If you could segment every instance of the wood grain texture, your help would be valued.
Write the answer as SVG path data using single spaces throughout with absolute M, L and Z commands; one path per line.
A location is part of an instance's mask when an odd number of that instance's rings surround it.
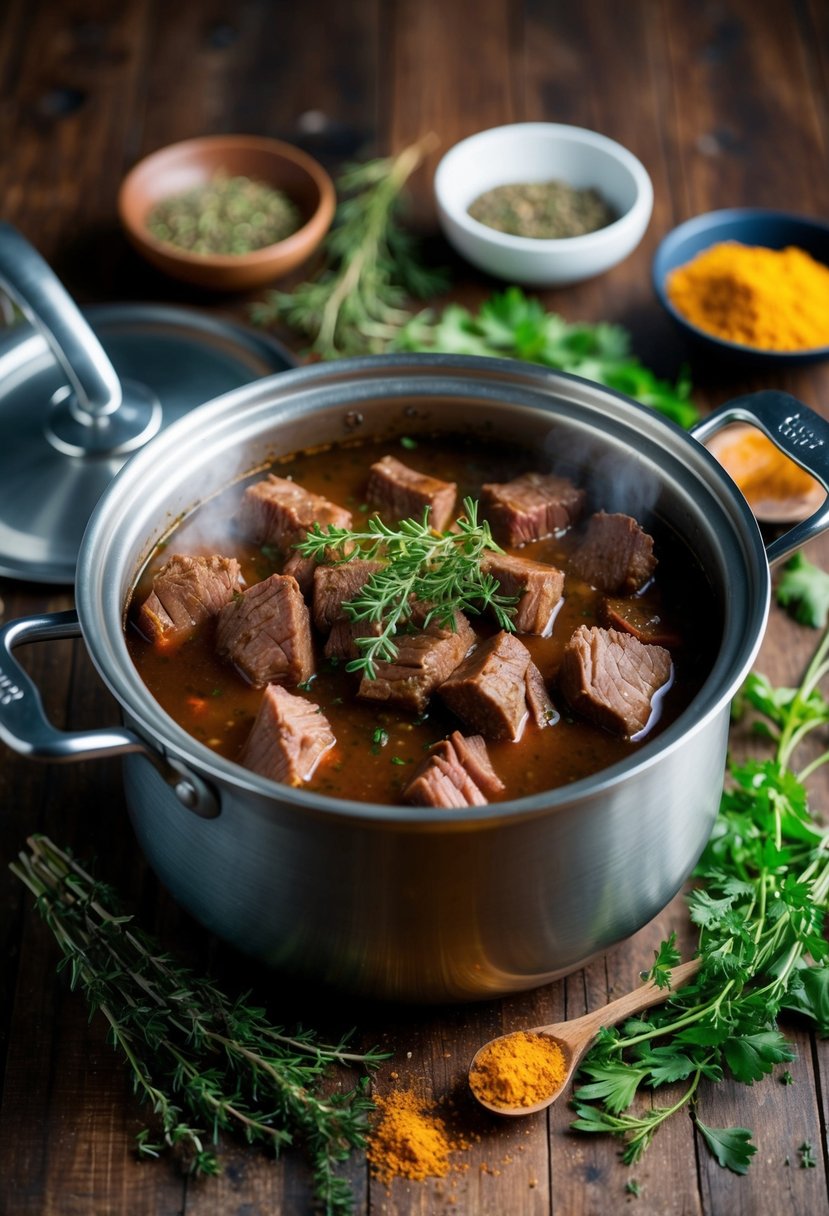
M 440 154 L 456 140 L 486 126 L 527 119 L 593 126 L 630 147 L 646 164 L 656 189 L 653 221 L 639 249 L 598 280 L 540 297 L 570 319 L 619 320 L 631 328 L 638 354 L 667 376 L 688 360 L 702 408 L 754 387 L 779 386 L 829 414 L 829 367 L 819 365 L 766 378 L 708 364 L 686 349 L 655 303 L 649 281 L 652 252 L 669 227 L 696 212 L 732 205 L 761 205 L 829 215 L 829 9 L 819 0 L 761 4 L 747 0 L 640 0 L 553 5 L 539 0 L 343 0 L 236 0 L 122 0 L 7 0 L 0 31 L 0 215 L 34 241 L 79 301 L 146 299 L 193 305 L 245 319 L 247 299 L 203 297 L 147 268 L 127 247 L 116 225 L 115 198 L 122 175 L 140 156 L 164 144 L 202 132 L 247 131 L 289 139 L 318 154 L 331 170 L 353 156 L 390 152 L 433 129 L 441 144 L 412 182 L 412 217 L 454 272 L 453 297 L 476 303 L 500 285 L 459 262 L 436 237 L 431 175 Z M 144 1115 L 98 1018 L 88 1024 L 82 1003 L 56 974 L 57 950 L 7 866 L 31 831 L 44 831 L 92 862 L 165 945 L 236 992 L 251 989 L 277 1020 L 319 1026 L 334 1035 L 354 1024 L 364 1048 L 379 1043 L 395 1053 L 375 1077 L 378 1093 L 403 1084 L 439 1102 L 472 1142 L 447 1180 L 380 1185 L 357 1156 L 347 1167 L 361 1216 L 598 1216 L 627 1210 L 654 1216 L 804 1216 L 827 1209 L 828 1046 L 795 1021 L 785 1026 L 798 1051 L 789 1087 L 774 1076 L 749 1088 L 731 1082 L 700 1087 L 699 1114 L 707 1123 L 751 1127 L 759 1150 L 748 1174 L 741 1179 L 715 1166 L 686 1114 L 670 1121 L 636 1167 L 621 1166 L 615 1142 L 569 1131 L 572 1110 L 563 1098 L 544 1114 L 508 1123 L 477 1110 L 464 1086 L 468 1063 L 480 1043 L 503 1031 L 580 1015 L 634 986 L 661 939 L 675 929 L 687 952 L 694 942 L 681 894 L 641 932 L 563 981 L 507 999 L 447 1008 L 386 1008 L 296 988 L 213 941 L 170 901 L 136 850 L 115 761 L 49 768 L 1 751 L 0 762 L 0 1216 L 311 1216 L 310 1176 L 299 1154 L 289 1151 L 281 1160 L 223 1141 L 224 1176 L 185 1181 L 168 1162 L 139 1164 L 132 1143 Z M 56 724 L 81 728 L 113 723 L 118 712 L 79 642 L 31 646 L 24 659 Z M 817 639 L 773 608 L 758 665 L 777 683 L 795 682 Z M 70 605 L 70 592 L 0 580 L 5 619 Z M 759 754 L 757 741 L 735 727 L 734 755 Z M 810 545 L 807 556 L 829 569 L 829 537 Z M 813 782 L 814 804 L 829 808 L 829 773 Z M 817 1167 L 802 1169 L 797 1149 L 805 1141 L 815 1146 Z M 625 1192 L 630 1179 L 642 1189 L 638 1201 Z

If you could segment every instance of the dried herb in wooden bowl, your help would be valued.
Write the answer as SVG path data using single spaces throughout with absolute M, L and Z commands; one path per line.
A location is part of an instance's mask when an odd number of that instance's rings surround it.
M 152 208 L 146 220 L 147 231 L 156 239 L 189 253 L 205 255 L 244 255 L 280 242 L 299 229 L 302 219 L 299 210 L 283 191 L 243 175 L 218 174 L 208 182 L 163 199 Z

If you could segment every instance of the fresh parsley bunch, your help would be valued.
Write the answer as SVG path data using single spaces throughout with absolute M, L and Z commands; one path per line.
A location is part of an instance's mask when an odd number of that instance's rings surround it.
M 448 304 L 438 316 L 429 310 L 419 313 L 402 328 L 394 343 L 397 349 L 516 358 L 571 373 L 608 386 L 666 415 L 683 427 L 693 425 L 699 414 L 690 399 L 691 383 L 684 373 L 674 385 L 658 378 L 630 352 L 630 336 L 622 326 L 608 323 L 569 323 L 559 315 L 546 310 L 538 299 L 526 295 L 517 287 L 513 286 L 488 298 L 475 313 L 457 304 Z
M 829 949 L 823 928 L 829 905 L 829 831 L 811 815 L 804 780 L 829 758 L 825 752 L 798 773 L 792 767 L 793 754 L 812 731 L 829 723 L 829 704 L 818 687 L 829 671 L 829 636 L 826 632 L 798 689 L 774 688 L 763 675 L 751 675 L 742 692 L 738 707 L 756 711 L 758 732 L 774 742 L 774 758 L 733 767 L 714 832 L 696 870 L 697 885 L 690 895 L 690 916 L 699 931 L 700 970 L 694 982 L 676 992 L 663 1007 L 603 1032 L 579 1069 L 585 1081 L 575 1092 L 577 1130 L 615 1134 L 624 1140 L 623 1161 L 637 1162 L 663 1122 L 690 1103 L 698 1130 L 720 1165 L 744 1174 L 755 1151 L 748 1128 L 711 1128 L 698 1116 L 699 1083 L 731 1077 L 749 1086 L 795 1055 L 776 1023 L 782 1009 L 794 1010 L 812 1020 L 823 1036 L 829 1033 Z M 643 1089 L 655 1089 L 673 1082 L 686 1082 L 686 1088 L 675 1102 L 634 1113 L 630 1109 Z M 673 936 L 661 944 L 649 976 L 662 987 L 670 983 L 670 970 L 679 960 Z

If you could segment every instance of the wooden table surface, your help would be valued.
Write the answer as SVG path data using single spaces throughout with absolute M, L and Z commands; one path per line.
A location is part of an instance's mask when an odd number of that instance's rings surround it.
M 688 353 L 655 302 L 648 276 L 656 244 L 676 222 L 713 208 L 754 204 L 829 216 L 829 7 L 820 0 L 636 0 L 569 4 L 527 0 L 302 0 L 208 0 L 170 4 L 148 0 L 4 0 L 0 34 L 0 213 L 36 245 L 79 302 L 142 300 L 193 305 L 244 321 L 250 299 L 202 296 L 154 273 L 130 251 L 116 223 L 115 197 L 122 176 L 140 156 L 174 140 L 205 133 L 244 131 L 279 137 L 307 146 L 333 170 L 347 158 L 394 151 L 431 129 L 443 148 L 481 128 L 517 120 L 553 120 L 593 127 L 622 142 L 643 160 L 653 178 L 656 208 L 644 242 L 626 262 L 592 282 L 540 296 L 569 319 L 614 319 L 632 328 L 638 355 L 663 374 L 673 376 Z M 127 820 L 117 762 L 51 767 L 0 752 L 0 1210 L 10 1216 L 303 1215 L 312 1211 L 308 1173 L 291 1151 L 277 1164 L 256 1151 L 228 1144 L 221 1178 L 184 1182 L 168 1163 L 137 1163 L 132 1146 L 142 1116 L 99 1019 L 89 1023 L 82 1002 L 56 973 L 57 948 L 7 867 L 31 832 L 42 831 L 89 859 L 167 946 L 241 990 L 251 987 L 276 1021 L 315 1017 L 315 997 L 243 961 L 212 940 L 170 902 L 137 852 Z M 791 1024 L 794 1086 L 770 1078 L 750 1088 L 729 1082 L 701 1087 L 700 1111 L 710 1125 L 751 1127 L 758 1152 L 745 1178 L 719 1168 L 699 1143 L 687 1115 L 674 1119 L 635 1168 L 622 1166 L 615 1142 L 568 1131 L 572 1112 L 563 1100 L 549 1114 L 514 1123 L 484 1122 L 463 1173 L 450 1182 L 377 1184 L 359 1156 L 350 1163 L 358 1213 L 564 1216 L 630 1211 L 713 1216 L 810 1216 L 826 1210 L 829 1051 L 801 1025 Z M 679 898 L 654 923 L 580 972 L 532 993 L 469 1007 L 390 1009 L 343 1000 L 326 1018 L 396 1053 L 376 1077 L 379 1092 L 390 1088 L 389 1071 L 437 1098 L 457 1090 L 476 1045 L 500 1030 L 576 1015 L 631 987 L 670 928 L 689 941 L 685 907 Z M 113 723 L 116 711 L 78 641 L 32 647 L 26 657 L 55 723 L 82 728 Z M 829 366 L 750 377 L 693 361 L 694 397 L 703 410 L 747 389 L 775 385 L 829 412 Z M 794 682 L 817 638 L 773 609 L 758 666 L 777 681 Z M 71 590 L 0 579 L 5 618 L 71 606 Z M 499 285 L 456 260 L 437 242 L 454 275 L 453 295 L 477 302 Z M 428 234 L 437 230 L 429 183 L 440 149 L 412 183 L 413 222 Z M 812 544 L 808 557 L 829 569 L 829 537 Z M 801 1168 L 797 1148 L 806 1140 L 816 1147 L 816 1168 Z M 815 781 L 815 805 L 829 806 L 828 783 Z M 631 1177 L 640 1185 L 638 1199 L 625 1191 Z

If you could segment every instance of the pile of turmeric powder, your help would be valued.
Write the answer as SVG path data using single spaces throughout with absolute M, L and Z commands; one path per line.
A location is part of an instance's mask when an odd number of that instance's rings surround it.
M 470 1085 L 475 1095 L 482 1101 L 492 1106 L 508 1108 L 530 1107 L 555 1095 L 565 1080 L 567 1072 L 567 1063 L 561 1047 L 557 1041 L 548 1035 L 526 1031 L 519 1031 L 494 1040 L 481 1050 L 469 1075 Z
M 668 276 L 667 291 L 672 304 L 693 325 L 721 339 L 764 350 L 782 352 L 807 350 L 829 345 L 829 268 L 795 246 L 780 250 L 744 245 L 737 242 L 721 242 L 709 248 Z
M 469 1148 L 469 1142 L 450 1131 L 444 1118 L 431 1107 L 428 1102 L 409 1090 L 396 1090 L 385 1096 L 378 1096 L 375 1100 L 378 1116 L 369 1137 L 367 1154 L 374 1176 L 384 1182 L 390 1182 L 394 1177 L 421 1181 L 428 1177 L 444 1178 L 450 1170 L 450 1153 Z

